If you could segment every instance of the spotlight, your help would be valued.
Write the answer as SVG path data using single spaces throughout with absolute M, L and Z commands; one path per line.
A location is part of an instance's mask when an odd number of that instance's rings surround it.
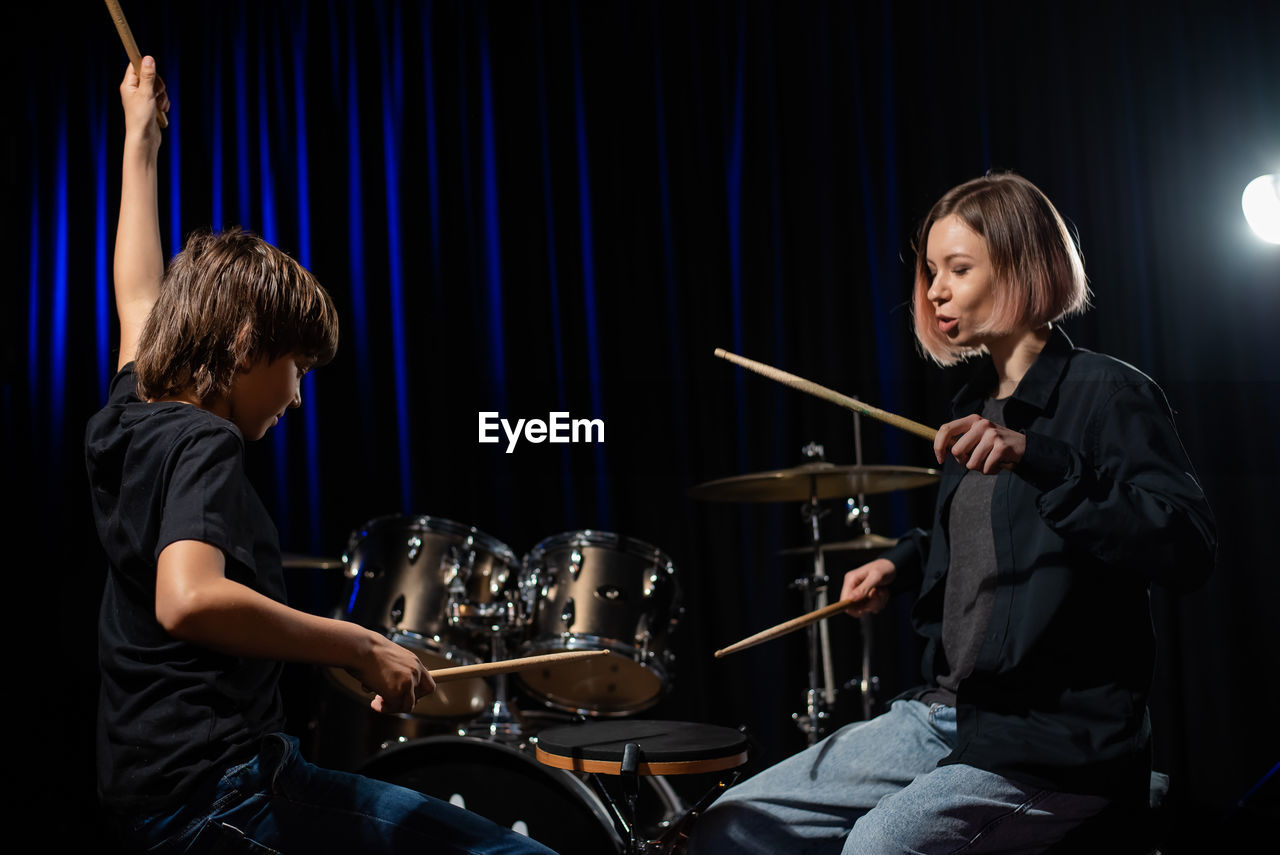
M 1280 245 L 1280 175 L 1271 174 L 1258 177 L 1247 185 L 1242 196 L 1242 206 L 1245 218 L 1256 235 L 1266 241 Z

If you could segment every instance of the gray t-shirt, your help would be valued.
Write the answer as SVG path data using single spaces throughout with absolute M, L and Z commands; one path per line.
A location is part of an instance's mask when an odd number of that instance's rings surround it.
M 922 702 L 955 705 L 958 684 L 973 671 L 992 610 L 997 573 L 991 518 L 991 500 L 997 476 L 970 470 L 965 474 L 952 497 L 947 524 L 950 544 L 950 563 L 945 586 L 941 649 L 950 671 L 938 675 L 938 686 L 921 694 Z M 983 418 L 1003 427 L 1004 399 L 987 399 L 981 414 Z

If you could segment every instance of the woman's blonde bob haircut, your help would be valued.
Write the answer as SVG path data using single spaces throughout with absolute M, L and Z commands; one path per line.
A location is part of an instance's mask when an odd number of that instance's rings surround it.
M 172 259 L 140 336 L 135 364 L 140 397 L 153 400 L 191 393 L 201 402 L 229 393 L 238 370 L 246 370 L 261 360 L 272 361 L 291 354 L 307 362 L 307 368 L 325 364 L 333 358 L 338 344 L 338 315 L 331 297 L 310 273 L 290 256 L 253 234 L 237 228 L 220 233 L 198 232 L 189 238 L 183 250 Z
M 1003 335 L 1019 329 L 1034 329 L 1088 309 L 1090 296 L 1080 253 L 1060 214 L 1036 185 L 1013 173 L 984 175 L 952 189 L 936 203 L 921 226 L 917 240 L 913 311 L 915 334 L 924 353 L 940 365 L 951 365 L 983 352 L 985 348 L 956 347 L 937 327 L 935 307 L 927 297 L 931 282 L 926 256 L 929 233 L 936 222 L 953 214 L 985 241 L 993 268 L 993 309 L 990 319 L 977 333 Z

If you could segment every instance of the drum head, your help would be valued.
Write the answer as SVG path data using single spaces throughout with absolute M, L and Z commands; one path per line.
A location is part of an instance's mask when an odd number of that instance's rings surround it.
M 465 719 L 473 717 L 489 707 L 493 700 L 493 690 L 483 678 L 448 683 L 437 687 L 433 693 L 417 701 L 412 711 L 415 716 L 449 719 Z M 478 658 L 460 651 L 450 651 L 448 655 L 432 649 L 422 640 L 406 633 L 392 633 L 391 639 L 415 654 L 429 670 L 475 663 Z M 352 675 L 342 668 L 327 668 L 330 678 L 347 692 L 367 701 L 373 698 Z
M 643 563 L 658 567 L 674 566 L 672 560 L 662 550 L 644 541 L 610 532 L 586 529 L 577 531 L 565 532 L 545 538 L 534 546 L 530 553 L 535 559 L 543 554 L 574 548 L 597 547 L 625 554 L 641 560 Z
M 529 693 L 549 707 L 603 717 L 624 716 L 656 704 L 668 687 L 667 669 L 671 659 L 665 640 L 676 621 L 680 598 L 676 569 L 668 556 L 649 543 L 607 532 L 585 530 L 560 534 L 541 540 L 525 558 L 521 576 L 521 589 L 530 623 L 530 637 L 524 648 L 529 653 L 598 649 L 614 651 L 615 656 L 519 673 L 515 678 Z
M 507 746 L 465 737 L 433 737 L 393 747 L 368 761 L 359 771 L 364 775 L 406 787 L 465 808 L 504 827 L 514 828 L 563 855 L 604 855 L 623 852 L 623 844 L 599 799 L 582 780 L 569 773 L 544 766 L 528 755 Z
M 665 677 L 653 668 L 632 660 L 633 649 L 587 638 L 577 638 L 558 641 L 534 642 L 529 649 L 533 654 L 555 652 L 571 649 L 616 649 L 622 654 L 561 663 L 554 667 L 519 672 L 515 677 L 534 696 L 553 708 L 606 716 L 631 714 L 653 705 L 660 698 L 665 686 Z

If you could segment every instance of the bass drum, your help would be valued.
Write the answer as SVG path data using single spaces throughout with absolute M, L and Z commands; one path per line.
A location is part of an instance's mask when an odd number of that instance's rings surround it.
M 394 745 L 367 761 L 357 771 L 369 777 L 400 785 L 467 809 L 498 824 L 524 834 L 562 855 L 623 855 L 627 847 L 610 818 L 607 806 L 583 779 L 569 772 L 542 765 L 529 753 L 502 744 L 469 737 L 437 736 Z M 679 798 L 663 778 L 642 777 L 638 823 L 643 834 L 652 839 L 683 810 Z

